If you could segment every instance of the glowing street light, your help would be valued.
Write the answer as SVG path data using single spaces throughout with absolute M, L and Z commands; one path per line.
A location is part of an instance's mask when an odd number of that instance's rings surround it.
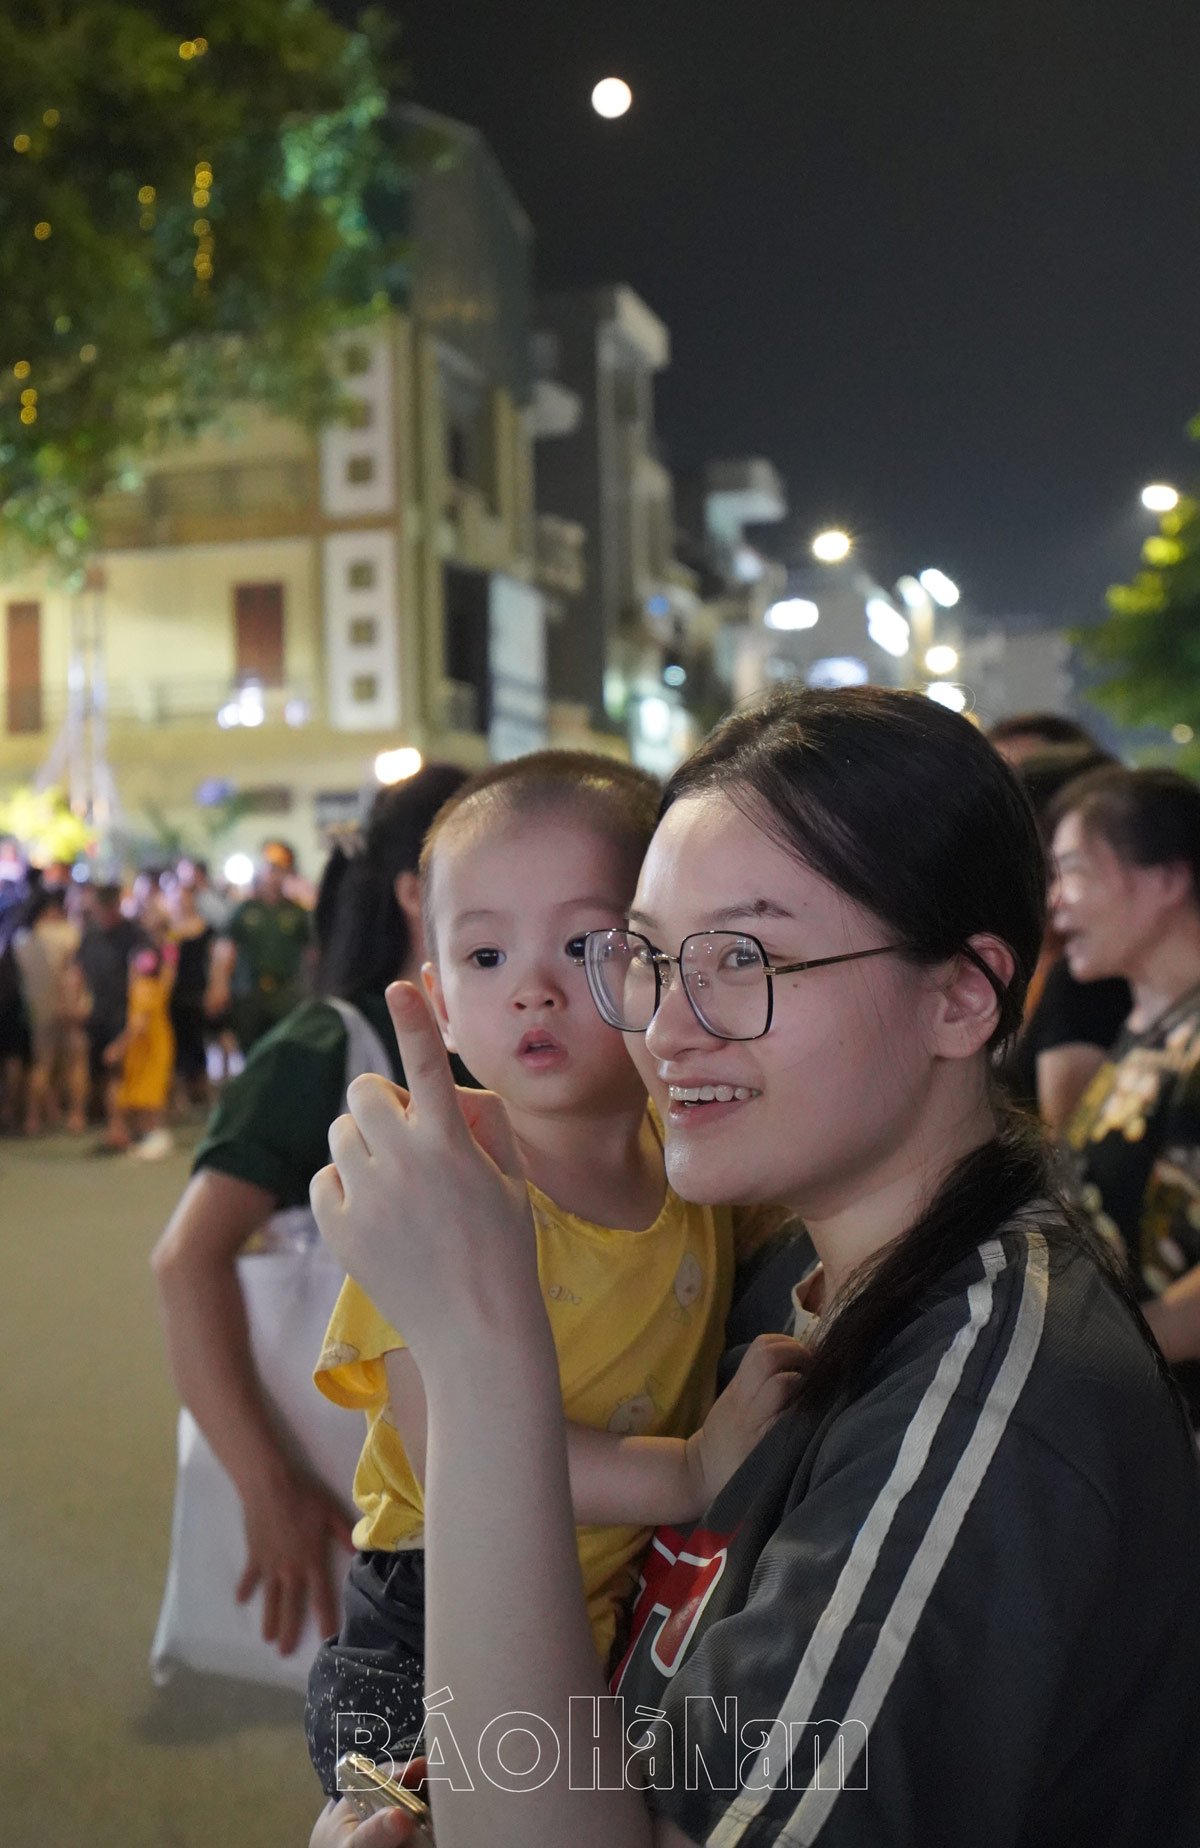
M 852 540 L 845 531 L 838 529 L 831 529 L 818 534 L 813 540 L 811 549 L 814 556 L 822 563 L 839 563 L 848 557 L 852 548 Z
M 865 603 L 869 638 L 879 647 L 897 659 L 907 654 L 910 643 L 910 626 L 908 620 L 883 597 L 872 597 Z
M 624 80 L 614 77 L 608 77 L 595 84 L 591 98 L 592 105 L 596 113 L 606 119 L 617 119 L 628 112 L 633 100 L 631 88 Z
M 940 680 L 931 683 L 926 690 L 928 697 L 952 711 L 961 713 L 965 710 L 967 699 L 963 688 L 948 681 Z
M 941 678 L 953 673 L 958 664 L 959 657 L 956 649 L 947 644 L 938 644 L 929 648 L 925 656 L 925 666 L 930 673 Z
M 934 602 L 944 608 L 951 608 L 959 602 L 961 593 L 958 586 L 943 572 L 933 567 L 920 572 L 918 581 Z
M 229 856 L 224 865 L 224 875 L 228 883 L 235 888 L 244 889 L 252 885 L 255 872 L 254 862 L 247 854 L 238 852 Z
M 1178 505 L 1180 497 L 1179 492 L 1171 485 L 1164 483 L 1151 483 L 1143 489 L 1140 497 L 1142 505 L 1149 511 L 1158 514 L 1165 514 L 1173 511 Z
M 799 598 L 787 598 L 771 604 L 766 611 L 763 619 L 766 627 L 778 631 L 795 631 L 811 628 L 819 619 L 819 607 L 810 600 Z
M 412 747 L 401 747 L 379 753 L 374 761 L 374 772 L 379 783 L 386 786 L 394 785 L 413 776 L 422 768 L 423 760 L 421 752 Z

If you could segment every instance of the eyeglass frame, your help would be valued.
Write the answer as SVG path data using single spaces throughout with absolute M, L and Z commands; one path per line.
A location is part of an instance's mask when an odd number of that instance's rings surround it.
M 648 1033 L 660 1008 L 663 995 L 663 981 L 660 964 L 675 965 L 680 970 L 680 985 L 698 1025 L 711 1037 L 736 1043 L 749 1043 L 768 1034 L 773 1021 L 774 997 L 773 976 L 801 972 L 818 967 L 859 960 L 904 950 L 907 946 L 902 943 L 783 964 L 772 964 L 761 941 L 750 932 L 713 930 L 689 933 L 681 942 L 676 956 L 658 949 L 641 933 L 619 926 L 619 934 L 642 942 L 650 953 L 656 982 L 654 1010 L 644 1028 L 618 1026 L 606 1017 L 598 1001 L 592 979 L 592 962 L 588 947 L 591 941 L 618 934 L 618 927 L 604 927 L 585 932 L 583 963 L 593 1001 L 606 1024 L 623 1033 Z M 703 1018 L 689 988 L 682 967 L 683 953 L 689 940 L 713 937 L 728 937 L 752 944 L 760 956 L 767 987 L 767 1018 L 765 1026 L 755 1035 L 733 1036 L 716 1032 Z

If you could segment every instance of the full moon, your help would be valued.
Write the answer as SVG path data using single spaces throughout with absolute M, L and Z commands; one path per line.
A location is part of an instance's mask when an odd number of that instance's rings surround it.
M 632 105 L 632 92 L 629 85 L 621 78 L 609 77 L 597 83 L 592 93 L 592 105 L 597 114 L 608 119 L 615 119 L 625 114 Z

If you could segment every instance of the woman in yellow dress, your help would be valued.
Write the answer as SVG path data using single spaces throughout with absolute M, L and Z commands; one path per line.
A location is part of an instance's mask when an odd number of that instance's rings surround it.
M 163 1121 L 170 1094 L 175 1058 L 175 1041 L 169 1011 L 177 955 L 174 944 L 143 948 L 134 956 L 131 966 L 126 1030 L 105 1051 L 106 1064 L 120 1066 L 121 1074 L 112 1129 L 114 1144 L 128 1148 L 142 1160 L 162 1159 L 173 1148 L 173 1140 Z

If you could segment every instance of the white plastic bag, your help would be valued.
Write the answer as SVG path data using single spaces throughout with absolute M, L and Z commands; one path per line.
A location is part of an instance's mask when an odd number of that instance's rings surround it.
M 303 1692 L 322 1636 L 310 1608 L 297 1648 L 287 1658 L 262 1638 L 262 1587 L 243 1605 L 235 1603 L 235 1589 L 245 1569 L 246 1543 L 240 1496 L 188 1411 L 181 1411 L 178 1426 L 178 1469 L 167 1582 L 149 1663 L 156 1683 L 166 1683 L 177 1666 Z M 276 1411 L 285 1438 L 352 1514 L 352 1482 L 364 1436 L 363 1416 L 332 1404 L 313 1385 L 312 1373 L 343 1278 L 342 1270 L 323 1245 L 308 1208 L 276 1214 L 268 1229 L 266 1250 L 239 1257 L 237 1268 L 246 1308 L 252 1353 L 262 1386 Z M 334 1001 L 348 1028 L 346 1084 L 366 1070 L 391 1075 L 386 1051 L 368 1022 L 346 1003 Z M 347 1558 L 335 1549 L 335 1561 Z

